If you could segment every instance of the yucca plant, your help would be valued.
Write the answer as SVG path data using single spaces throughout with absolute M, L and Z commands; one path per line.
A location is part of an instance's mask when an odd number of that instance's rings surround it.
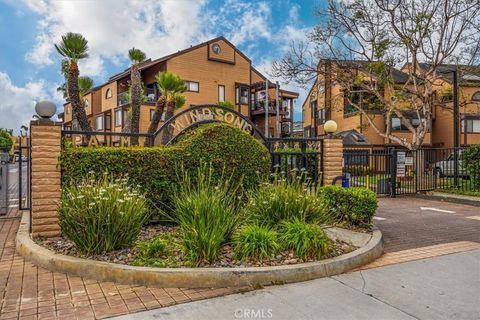
M 142 100 L 142 85 L 140 68 L 140 64 L 146 60 L 146 56 L 144 52 L 135 48 L 131 48 L 128 53 L 131 63 L 130 77 L 131 103 L 131 107 L 132 113 L 129 128 L 130 126 L 130 132 L 135 133 L 139 133 L 140 115 L 140 111 Z M 131 145 L 138 145 L 138 136 L 131 136 Z
M 280 237 L 280 241 L 285 249 L 292 249 L 299 258 L 306 259 L 316 257 L 318 260 L 323 255 L 329 252 L 332 244 L 332 242 L 325 234 L 322 230 L 319 225 L 307 223 L 296 217 L 288 221 L 285 220 L 280 223 L 279 227 Z
M 80 34 L 70 32 L 62 36 L 62 41 L 54 46 L 61 56 L 65 58 L 62 62 L 62 70 L 66 68 L 67 64 L 63 61 L 67 61 L 68 65 L 67 91 L 70 102 L 72 105 L 73 115 L 73 119 L 78 122 L 78 123 L 82 131 L 92 131 L 82 102 L 80 96 L 78 82 L 79 75 L 78 62 L 80 60 L 88 57 L 88 41 Z
M 240 259 L 251 258 L 249 259 L 260 260 L 265 259 L 270 257 L 277 252 L 280 248 L 277 238 L 277 232 L 271 229 L 254 224 L 246 226 L 233 235 L 233 240 L 235 256 Z
M 59 212 L 59 223 L 63 235 L 74 243 L 80 251 L 88 254 L 92 253 L 97 254 L 131 246 L 137 238 L 146 219 L 145 198 L 139 191 L 130 187 L 126 178 L 115 179 L 106 174 L 101 179 L 91 176 L 79 183 L 64 187 L 62 191 Z
M 174 213 L 171 219 L 179 225 L 181 232 L 183 245 L 186 256 L 191 262 L 199 264 L 205 261 L 212 262 L 217 259 L 222 245 L 230 238 L 232 232 L 237 225 L 240 219 L 238 212 L 239 201 L 238 196 L 239 182 L 234 182 L 228 177 L 222 176 L 214 179 L 213 169 L 211 165 L 200 165 L 196 173 L 192 175 L 187 169 L 179 168 L 179 182 L 178 189 L 174 191 L 173 196 Z

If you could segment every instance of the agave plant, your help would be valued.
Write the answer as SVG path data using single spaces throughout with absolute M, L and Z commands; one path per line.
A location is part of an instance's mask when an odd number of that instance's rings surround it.
M 131 89 L 131 117 L 129 127 L 130 132 L 135 133 L 139 133 L 140 111 L 142 99 L 142 85 L 140 69 L 140 64 L 144 62 L 146 58 L 145 53 L 138 49 L 133 48 L 129 50 L 129 57 L 132 63 L 131 66 L 130 78 L 131 84 L 130 91 Z M 138 137 L 134 135 L 131 139 L 131 145 L 138 145 Z
M 82 131 L 92 131 L 80 96 L 78 80 L 79 80 L 79 76 L 78 61 L 88 57 L 88 41 L 80 34 L 70 32 L 62 36 L 62 41 L 55 45 L 56 49 L 62 57 L 64 57 L 68 64 L 67 89 L 68 97 L 72 105 L 73 115 L 73 119 L 77 121 Z M 66 63 L 62 61 L 62 69 L 66 67 Z

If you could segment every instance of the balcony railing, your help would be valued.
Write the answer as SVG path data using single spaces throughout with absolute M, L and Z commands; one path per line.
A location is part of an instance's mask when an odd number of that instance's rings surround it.
M 158 96 L 153 88 L 147 88 L 145 89 L 144 98 L 144 102 L 150 103 L 154 103 L 158 100 Z M 117 95 L 117 106 L 124 106 L 130 104 L 131 100 L 129 92 L 124 92 Z
M 258 114 L 262 112 L 265 112 L 265 101 L 259 101 L 255 102 L 252 102 L 251 109 L 252 112 L 253 110 L 253 113 Z M 272 99 L 270 99 L 268 103 L 268 112 L 271 113 L 276 113 L 276 100 Z M 282 115 L 288 114 L 289 111 L 287 106 L 281 104 L 283 103 L 279 102 L 280 103 L 279 110 Z

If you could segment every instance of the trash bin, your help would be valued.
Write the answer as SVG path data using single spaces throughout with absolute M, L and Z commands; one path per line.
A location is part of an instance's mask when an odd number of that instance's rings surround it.
M 377 193 L 382 194 L 390 194 L 391 192 L 391 187 L 390 178 L 385 178 L 383 179 L 378 179 L 377 182 Z
M 351 177 L 350 173 L 345 173 L 342 178 L 342 187 L 347 188 L 349 187 L 350 183 L 350 177 Z

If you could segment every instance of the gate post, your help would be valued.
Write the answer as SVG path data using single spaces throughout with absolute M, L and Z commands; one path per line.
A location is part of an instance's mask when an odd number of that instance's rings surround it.
M 48 238 L 60 236 L 60 227 L 58 221 L 58 213 L 57 211 L 60 198 L 60 174 L 59 159 L 61 148 L 61 123 L 48 120 L 31 121 L 30 127 L 31 143 L 31 227 L 32 237 L 42 236 Z
M 322 154 L 323 158 L 323 185 L 331 185 L 334 178 L 343 174 L 343 140 L 336 138 L 330 138 L 326 137 L 323 142 L 323 150 Z M 337 181 L 336 185 L 341 185 L 341 181 Z

